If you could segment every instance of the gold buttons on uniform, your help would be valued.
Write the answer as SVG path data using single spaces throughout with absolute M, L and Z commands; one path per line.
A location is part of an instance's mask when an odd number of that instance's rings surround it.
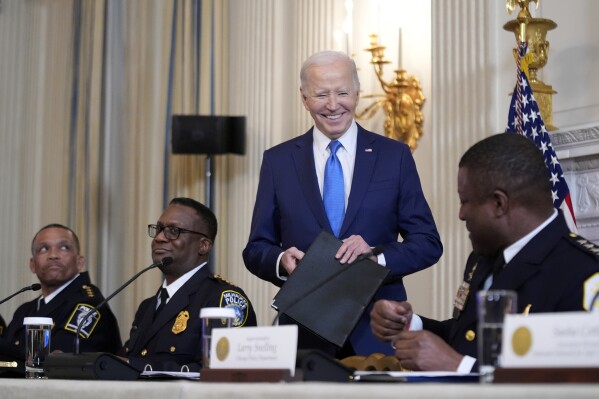
M 147 349 L 143 349 L 141 352 L 141 356 L 146 356 L 148 352 Z
M 468 341 L 473 341 L 475 339 L 476 335 L 474 331 L 472 330 L 468 330 L 465 334 L 465 339 Z
M 173 353 L 175 352 L 176 348 L 173 346 L 170 347 L 170 352 Z

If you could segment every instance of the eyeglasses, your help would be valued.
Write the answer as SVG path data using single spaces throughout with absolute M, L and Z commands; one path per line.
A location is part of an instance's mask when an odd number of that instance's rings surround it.
M 206 234 L 177 227 L 173 226 L 164 226 L 160 225 L 150 224 L 148 227 L 148 235 L 152 238 L 156 238 L 161 231 L 164 232 L 164 237 L 169 240 L 175 240 L 179 237 L 181 233 L 187 233 L 200 235 L 209 238 Z

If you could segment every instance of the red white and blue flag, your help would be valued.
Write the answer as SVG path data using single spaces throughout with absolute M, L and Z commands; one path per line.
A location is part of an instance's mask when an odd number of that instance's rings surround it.
M 526 54 L 527 48 L 527 43 L 519 43 L 519 55 L 517 63 L 518 79 L 510 105 L 506 132 L 514 132 L 522 135 L 533 141 L 543 154 L 549 175 L 548 177 L 552 185 L 552 196 L 554 208 L 562 210 L 568 226 L 573 232 L 577 231 L 575 218 L 568 186 L 564 177 L 562 169 L 541 116 L 540 111 L 524 69 L 520 64 Z

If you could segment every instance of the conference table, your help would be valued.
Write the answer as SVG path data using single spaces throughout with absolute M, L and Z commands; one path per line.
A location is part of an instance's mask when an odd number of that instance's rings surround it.
M 573 399 L 582 398 L 599 398 L 599 384 L 493 384 L 483 385 L 476 383 L 360 383 L 356 382 L 342 383 L 317 382 L 259 383 L 221 383 L 184 380 L 145 380 L 131 381 L 65 380 L 61 379 L 33 380 L 16 379 L 0 379 L 0 398 L 13 399 L 63 399 L 67 398 L 104 399 L 117 399 L 121 398 L 134 399 L 163 399 L 167 398 L 180 399 L 192 398 L 196 399 L 225 398 L 229 399 L 250 398 L 282 398 L 286 399 L 303 398 L 407 398 L 411 399 L 430 398 L 453 398 L 460 399 L 477 398 L 542 399 L 563 398 Z

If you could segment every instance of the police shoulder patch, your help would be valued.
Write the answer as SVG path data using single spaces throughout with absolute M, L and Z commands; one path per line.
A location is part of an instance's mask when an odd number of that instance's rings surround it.
M 586 279 L 583 284 L 583 308 L 588 311 L 593 310 L 599 309 L 599 272 L 595 273 Z
M 235 290 L 226 290 L 222 292 L 219 306 L 222 308 L 230 308 L 234 309 L 236 316 L 232 324 L 233 327 L 242 327 L 247 320 L 248 314 L 249 301 L 239 292 Z
M 97 325 L 101 316 L 100 312 L 91 305 L 82 303 L 78 303 L 75 307 L 65 325 L 65 330 L 77 333 L 78 329 L 80 329 L 80 336 L 84 338 L 89 338 Z M 89 312 L 93 312 L 93 314 L 88 315 Z

